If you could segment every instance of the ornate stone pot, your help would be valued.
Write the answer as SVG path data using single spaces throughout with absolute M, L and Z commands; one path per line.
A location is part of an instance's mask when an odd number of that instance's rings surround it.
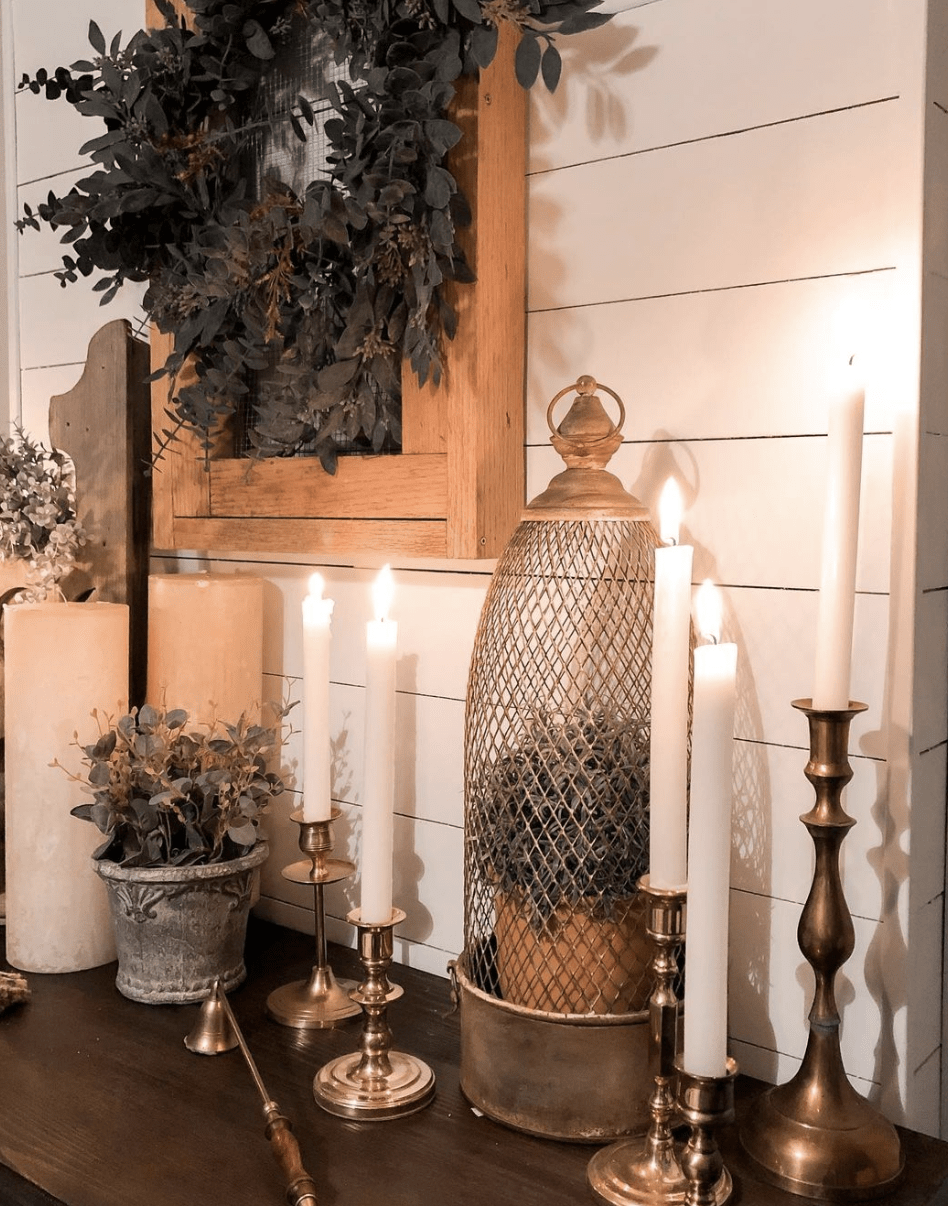
M 203 866 L 124 868 L 107 861 L 94 861 L 92 866 L 107 886 L 118 955 L 117 988 L 127 998 L 146 1003 L 186 1003 L 205 999 L 215 979 L 219 978 L 226 993 L 245 980 L 244 952 L 247 922 L 256 870 L 270 853 L 266 841 L 258 841 L 249 854 L 235 860 Z

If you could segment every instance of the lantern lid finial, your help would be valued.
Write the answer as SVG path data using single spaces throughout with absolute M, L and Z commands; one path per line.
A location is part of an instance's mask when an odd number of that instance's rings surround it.
M 605 467 L 622 442 L 621 430 L 625 419 L 625 408 L 618 394 L 589 375 L 581 375 L 575 383 L 559 391 L 549 403 L 547 421 L 551 431 L 551 443 L 566 463 L 567 469 L 553 478 L 548 488 L 528 505 L 524 518 L 577 519 L 585 518 L 646 519 L 649 513 Z M 553 411 L 560 399 L 571 391 L 577 394 L 564 418 L 557 426 L 553 422 Z M 597 395 L 597 389 L 608 393 L 618 405 L 619 415 L 617 423 L 610 418 Z

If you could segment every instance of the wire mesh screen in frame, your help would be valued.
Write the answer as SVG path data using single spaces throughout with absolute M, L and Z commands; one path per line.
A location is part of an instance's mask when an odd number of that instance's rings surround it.
M 329 93 L 332 83 L 349 79 L 347 65 L 335 63 L 330 39 L 315 26 L 301 21 L 299 34 L 280 47 L 271 67 L 262 78 L 247 115 L 247 125 L 259 127 L 253 132 L 246 157 L 246 175 L 251 195 L 262 200 L 276 190 L 302 198 L 310 181 L 330 176 L 329 158 L 330 146 L 323 127 L 332 110 Z M 270 367 L 254 374 L 250 391 L 244 399 L 237 417 L 236 448 L 237 456 L 252 456 L 255 447 L 254 432 L 258 404 L 266 391 L 280 388 L 279 351 L 272 351 Z M 335 438 L 341 455 L 370 452 L 369 443 L 363 439 L 350 440 L 341 432 Z M 308 101 L 316 118 L 312 125 L 301 120 L 300 95 Z M 305 133 L 305 142 L 299 138 L 290 119 L 291 113 Z M 313 447 L 304 445 L 296 455 L 313 455 Z M 389 443 L 384 451 L 398 451 L 397 447 Z

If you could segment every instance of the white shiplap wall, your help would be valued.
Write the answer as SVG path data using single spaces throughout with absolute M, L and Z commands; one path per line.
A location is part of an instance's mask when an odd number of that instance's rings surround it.
M 631 490 L 652 505 L 668 472 L 680 477 L 689 504 L 684 534 L 695 546 L 695 579 L 710 575 L 725 586 L 727 635 L 741 646 L 732 881 L 731 1028 L 733 1050 L 746 1071 L 781 1080 L 796 1066 L 805 1041 L 810 979 L 794 934 L 810 879 L 813 847 L 796 817 L 811 805 L 804 778 L 806 724 L 788 703 L 811 690 L 827 405 L 856 336 L 869 369 L 853 691 L 870 708 L 853 726 L 854 777 L 847 805 L 859 822 L 844 847 L 846 889 L 856 928 L 856 950 L 840 979 L 846 1065 L 859 1087 L 917 1126 L 937 1130 L 940 1094 L 948 570 L 944 493 L 948 454 L 944 331 L 948 294 L 948 98 L 934 81 L 946 58 L 944 0 L 933 0 L 927 107 L 925 101 L 926 0 L 806 0 L 779 5 L 750 0 L 652 0 L 565 47 L 566 71 L 556 97 L 535 96 L 530 114 L 527 493 L 534 495 L 557 469 L 543 418 L 549 397 L 582 372 L 590 372 L 622 394 L 630 416 L 614 467 Z M 399 958 L 440 974 L 462 943 L 462 732 L 467 663 L 491 565 L 396 563 L 400 756 L 396 830 L 396 897 L 409 916 L 399 933 Z M 25 422 L 42 433 L 48 397 L 75 384 L 90 336 L 105 319 L 135 314 L 135 297 L 100 310 L 84 284 L 62 291 L 50 274 L 59 259 L 54 237 L 31 234 L 20 245 L 21 381 Z M 338 847 L 358 859 L 364 660 L 362 637 L 375 565 L 361 561 L 320 567 L 335 600 L 332 700 Z M 140 0 L 13 0 L 16 73 L 80 58 L 90 15 L 108 33 L 140 24 Z M 310 565 L 305 557 L 207 557 L 180 557 L 181 568 L 248 569 L 267 578 L 265 667 L 273 694 L 297 694 L 302 663 L 298 619 Z M 16 99 L 18 200 L 34 200 L 74 178 L 84 122 L 29 94 Z M 288 799 L 270 824 L 274 847 L 259 909 L 293 926 L 311 926 L 309 892 L 283 882 L 279 868 L 298 857 Z M 923 131 L 929 144 L 924 342 L 920 337 Z M 350 939 L 343 917 L 358 895 L 351 884 L 327 893 L 331 937 Z M 916 482 L 921 348 L 923 432 Z M 291 737 L 285 759 L 292 770 L 300 745 Z

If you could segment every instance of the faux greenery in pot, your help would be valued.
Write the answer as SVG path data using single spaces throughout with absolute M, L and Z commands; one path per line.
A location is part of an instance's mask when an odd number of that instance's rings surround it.
M 162 371 L 175 379 L 189 357 L 196 374 L 175 396 L 168 439 L 182 422 L 208 435 L 254 389 L 258 419 L 250 434 L 263 454 L 313 450 L 333 472 L 339 434 L 377 450 L 400 437 L 401 360 L 407 359 L 420 380 L 440 379 L 443 337 L 452 338 L 457 320 L 445 284 L 472 279 L 455 234 L 471 217 L 446 157 L 462 136 L 449 114 L 457 81 L 492 62 L 502 25 L 517 37 L 516 75 L 525 88 L 541 77 L 552 90 L 561 75 L 556 39 L 603 24 L 609 15 L 592 12 L 599 0 L 189 0 L 186 22 L 167 0 L 155 0 L 165 23 L 123 42 L 90 25 L 91 58 L 22 77 L 21 86 L 105 124 L 80 148 L 94 168 L 67 193 L 25 210 L 20 229 L 45 223 L 64 232 L 63 284 L 101 272 L 94 286 L 107 302 L 125 281 L 148 281 L 144 308 L 161 331 L 174 334 L 174 349 Z M 262 129 L 303 140 L 317 124 L 328 145 L 325 170 L 303 185 L 268 177 L 259 196 L 248 191 L 248 157 Z M 347 67 L 348 78 L 329 85 L 329 119 L 316 115 L 312 97 L 300 96 L 270 112 L 260 102 L 260 86 L 297 44 Z
M 107 838 L 92 856 L 127 867 L 182 866 L 224 862 L 248 854 L 258 840 L 257 818 L 285 787 L 279 776 L 267 770 L 267 757 L 278 747 L 277 729 L 240 720 L 235 724 L 220 724 L 208 731 L 187 730 L 188 714 L 182 709 L 166 711 L 147 705 L 111 723 L 94 744 L 84 746 L 85 783 L 95 802 L 74 807 L 72 815 L 95 824 Z
M 279 776 L 267 770 L 266 760 L 278 747 L 277 729 L 240 720 L 234 724 L 218 724 L 207 732 L 187 729 L 187 712 L 145 706 L 109 724 L 94 743 L 83 747 L 85 775 L 73 775 L 93 797 L 93 802 L 75 807 L 71 814 L 96 825 L 106 838 L 93 855 L 93 867 L 107 885 L 119 959 L 117 986 L 124 995 L 149 1004 L 203 1000 L 216 978 L 229 990 L 245 978 L 243 953 L 254 872 L 268 855 L 267 844 L 258 837 L 257 819 L 284 786 Z
M 574 1013 L 622 1011 L 642 1007 L 648 987 L 643 975 L 649 958 L 636 885 L 648 866 L 649 726 L 604 713 L 580 709 L 565 720 L 543 713 L 528 723 L 515 748 L 497 760 L 477 797 L 471 837 L 473 863 L 495 890 L 497 970 L 504 997 L 535 1008 Z

